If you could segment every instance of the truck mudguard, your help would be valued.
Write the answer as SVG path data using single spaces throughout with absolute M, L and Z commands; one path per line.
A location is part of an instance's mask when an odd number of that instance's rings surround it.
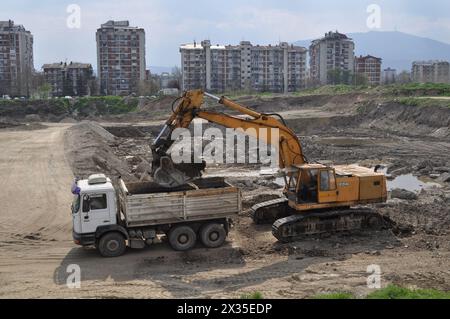
M 100 238 L 103 234 L 110 232 L 118 232 L 124 235 L 127 240 L 129 239 L 129 236 L 127 230 L 123 227 L 119 225 L 107 225 L 103 226 L 99 226 L 96 231 L 95 235 L 96 239 Z

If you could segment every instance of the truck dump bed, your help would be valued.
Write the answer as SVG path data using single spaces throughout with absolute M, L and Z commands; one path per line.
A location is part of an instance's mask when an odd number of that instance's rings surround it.
M 173 189 L 164 188 L 154 183 L 149 182 L 141 183 L 126 183 L 120 179 L 120 188 L 119 195 L 120 209 L 124 216 L 126 225 L 130 227 L 148 226 L 193 221 L 197 221 L 230 217 L 237 214 L 241 211 L 241 193 L 239 189 L 225 182 L 223 178 L 209 178 L 197 180 L 183 186 Z

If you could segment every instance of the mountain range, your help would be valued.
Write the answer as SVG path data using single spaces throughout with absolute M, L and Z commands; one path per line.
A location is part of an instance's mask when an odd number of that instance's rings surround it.
M 450 61 L 450 44 L 431 39 L 396 31 L 372 31 L 364 33 L 352 33 L 346 34 L 355 41 L 355 55 L 372 55 L 383 59 L 383 69 L 388 67 L 395 68 L 399 72 L 403 70 L 411 70 L 412 62 L 418 60 L 445 60 Z M 312 40 L 302 40 L 293 43 L 308 48 Z

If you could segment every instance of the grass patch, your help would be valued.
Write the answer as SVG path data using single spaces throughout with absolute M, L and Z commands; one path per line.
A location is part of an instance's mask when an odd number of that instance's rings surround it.
M 248 293 L 241 295 L 240 299 L 246 299 L 255 300 L 264 299 L 262 293 L 257 291 L 256 292 Z
M 21 105 L 21 101 L 15 100 L 8 100 L 0 99 L 0 106 L 6 106 L 17 105 L 17 106 Z
M 397 98 L 392 101 L 397 102 L 401 104 L 410 106 L 427 107 L 433 106 L 444 107 L 449 107 L 450 109 L 450 99 L 428 98 L 430 97 L 406 97 L 402 98 Z
M 385 288 L 371 293 L 365 298 L 370 299 L 450 299 L 450 292 L 446 292 L 433 289 L 410 289 L 394 285 L 390 285 Z
M 336 292 L 338 293 L 333 293 L 317 295 L 311 298 L 314 299 L 354 299 L 354 298 L 353 294 L 344 292 Z
M 121 114 L 131 112 L 136 110 L 138 105 L 138 98 L 125 98 L 118 96 L 99 96 L 97 97 L 85 97 L 77 98 L 71 108 L 72 112 L 77 111 L 82 113 L 85 112 L 94 112 L 98 114 Z
M 301 91 L 293 94 L 297 96 L 320 95 L 333 95 L 340 94 L 359 93 L 364 92 L 370 89 L 369 87 L 365 86 L 358 86 L 346 85 L 343 84 L 339 85 L 327 85 L 315 88 L 307 89 Z
M 446 97 L 450 96 L 450 84 L 442 83 L 412 83 L 398 84 L 382 85 L 375 86 L 361 85 L 358 86 L 342 84 L 336 85 L 326 85 L 314 88 L 303 89 L 297 92 L 289 93 L 288 96 L 296 96 L 327 95 L 334 95 L 358 93 L 363 94 L 373 94 L 377 95 L 402 97 L 437 96 Z M 232 91 L 223 94 L 231 99 L 237 99 L 244 96 L 268 98 L 284 94 L 280 93 L 258 92 L 244 91 Z
M 395 285 L 389 285 L 382 289 L 377 290 L 367 295 L 364 299 L 450 299 L 450 292 L 447 292 L 434 289 L 414 289 L 406 288 Z M 345 292 L 336 292 L 338 293 L 322 294 L 317 295 L 311 298 L 313 299 L 357 299 L 353 294 Z
M 395 95 L 418 96 L 450 96 L 450 84 L 442 83 L 409 83 L 405 84 L 395 84 L 381 87 L 385 93 L 389 93 Z
M 442 83 L 408 83 L 406 84 L 397 84 L 372 86 L 335 85 L 326 85 L 315 88 L 307 89 L 294 93 L 297 96 L 320 95 L 332 95 L 341 94 L 360 93 L 377 94 L 397 96 L 408 96 L 412 97 L 417 96 L 450 96 L 450 84 Z

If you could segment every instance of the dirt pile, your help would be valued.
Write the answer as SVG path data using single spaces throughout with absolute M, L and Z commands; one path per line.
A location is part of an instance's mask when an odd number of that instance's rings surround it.
M 67 154 L 67 158 L 72 168 L 74 175 L 78 177 L 85 177 L 99 172 L 104 173 L 113 178 L 118 178 L 120 175 L 124 180 L 131 181 L 137 181 L 136 177 L 130 173 L 129 169 L 125 162 L 114 153 L 114 148 L 118 147 L 119 142 L 116 137 L 107 131 L 97 123 L 93 122 L 83 122 L 73 126 L 66 131 L 65 138 L 65 147 Z
M 388 131 L 394 133 L 409 136 L 423 136 L 424 134 L 440 138 L 446 137 L 450 137 L 450 108 L 434 106 L 411 106 L 394 102 L 388 102 L 384 103 L 370 103 L 359 109 L 359 114 L 356 120 L 364 127 L 371 128 L 375 128 Z
M 281 96 L 267 97 L 241 97 L 235 100 L 236 102 L 251 108 L 262 113 L 272 113 L 290 110 L 322 108 L 327 109 L 331 108 L 334 109 L 338 106 L 347 107 L 367 98 L 366 96 L 358 93 L 351 94 L 333 95 L 317 95 L 295 96 Z
M 35 121 L 58 122 L 69 114 L 66 103 L 61 100 L 48 100 L 26 101 L 19 101 L 13 100 L 11 101 L 0 101 L 0 117 L 7 117 L 17 121 Z
M 141 99 L 138 108 L 137 112 L 151 113 L 157 111 L 164 111 L 168 113 L 171 112 L 171 106 L 177 98 L 172 96 L 164 96 L 162 97 L 145 99 Z
M 12 120 L 8 118 L 0 118 L 0 129 L 7 128 L 17 127 L 21 125 L 22 124 L 14 120 Z
M 133 113 L 137 109 L 138 99 L 133 97 L 129 97 L 125 98 L 116 96 L 102 96 L 98 97 L 82 97 L 69 100 L 70 99 L 60 99 L 18 101 L 14 100 L 8 101 L 0 101 L 0 117 L 8 117 L 15 120 L 23 122 L 58 122 L 67 123 L 74 120 L 89 120 L 98 119 L 113 120 L 120 119 L 123 114 Z
M 408 197 L 408 199 L 401 199 L 397 198 L 390 200 L 385 204 L 378 205 L 380 212 L 389 217 L 400 224 L 413 226 L 415 232 L 436 235 L 445 235 L 449 233 L 450 225 L 450 191 L 448 187 L 440 189 L 423 190 L 417 195 Z

